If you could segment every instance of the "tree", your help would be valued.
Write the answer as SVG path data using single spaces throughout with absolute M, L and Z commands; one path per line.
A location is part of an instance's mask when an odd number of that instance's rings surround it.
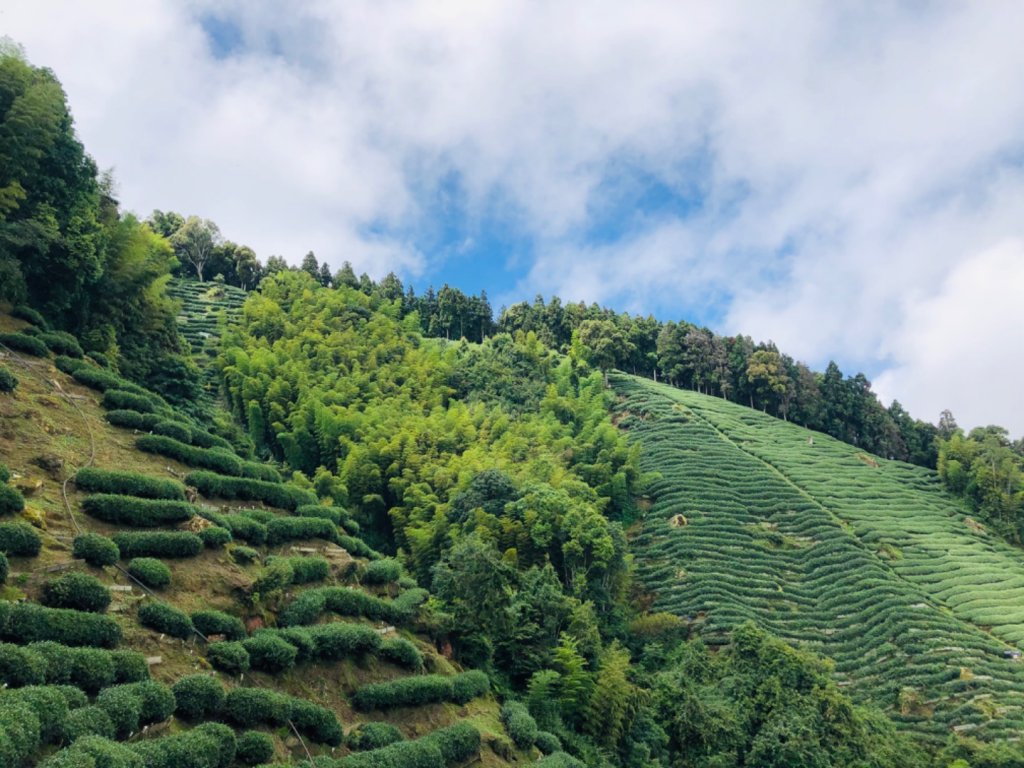
M 610 320 L 584 320 L 574 336 L 579 346 L 579 353 L 588 364 L 602 371 L 606 388 L 608 384 L 608 371 L 615 366 L 619 358 L 628 358 L 632 346 L 621 330 Z
M 177 254 L 195 268 L 198 281 L 203 283 L 203 269 L 213 255 L 215 249 L 222 241 L 220 230 L 214 222 L 201 219 L 197 216 L 189 216 L 171 238 L 171 242 Z
M 240 287 L 245 290 L 255 286 L 259 281 L 262 271 L 262 267 L 254 251 L 247 246 L 241 246 L 235 252 L 235 272 L 239 282 Z
M 785 370 L 780 354 L 775 349 L 763 349 L 755 351 L 751 356 L 747 368 L 747 377 L 751 383 L 762 402 L 765 411 L 769 403 L 785 393 L 790 384 L 790 380 Z
M 318 282 L 320 281 L 320 270 L 319 263 L 313 251 L 309 251 L 303 259 L 301 263 L 300 269 L 308 273 Z

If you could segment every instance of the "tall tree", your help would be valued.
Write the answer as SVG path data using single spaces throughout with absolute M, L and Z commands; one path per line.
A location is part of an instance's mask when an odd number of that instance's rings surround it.
M 207 262 L 213 257 L 215 248 L 222 242 L 222 237 L 219 229 L 215 223 L 209 220 L 205 220 L 193 215 L 188 217 L 171 238 L 171 242 L 178 256 L 192 265 L 195 270 L 199 282 L 203 282 L 204 278 L 203 272 Z

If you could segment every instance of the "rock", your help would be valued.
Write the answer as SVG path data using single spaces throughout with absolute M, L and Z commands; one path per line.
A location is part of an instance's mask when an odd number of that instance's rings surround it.
M 15 478 L 12 483 L 14 487 L 24 495 L 31 495 L 43 487 L 43 481 L 38 478 L 24 476 Z
M 64 460 L 56 455 L 46 454 L 32 458 L 31 463 L 42 469 L 55 478 L 59 477 L 64 465 Z
M 34 507 L 28 506 L 21 512 L 21 517 L 28 522 L 34 527 L 43 530 L 47 528 L 45 512 Z

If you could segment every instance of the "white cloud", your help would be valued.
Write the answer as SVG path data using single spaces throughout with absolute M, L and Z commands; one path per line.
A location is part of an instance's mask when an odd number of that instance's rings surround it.
M 940 333 L 922 309 L 947 305 L 953 272 L 1012 238 L 1023 238 L 1024 50 L 1019 44 L 1024 7 L 1016 3 L 906 4 L 618 2 L 404 2 L 311 0 L 282 11 L 279 3 L 152 0 L 77 4 L 43 0 L 11 0 L 0 13 L 0 28 L 24 44 L 32 61 L 53 67 L 65 85 L 84 141 L 102 166 L 115 165 L 124 203 L 141 212 L 157 207 L 212 217 L 234 239 L 297 261 L 310 248 L 336 265 L 346 258 L 377 276 L 394 267 L 415 276 L 434 255 L 416 250 L 416 235 L 429 225 L 420 192 L 455 172 L 471 216 L 492 213 L 497 199 L 512 229 L 536 245 L 535 260 L 517 292 L 527 298 L 539 291 L 685 318 L 729 299 L 722 329 L 775 340 L 783 349 L 818 365 L 834 356 L 848 372 L 864 366 L 916 415 L 933 419 L 938 399 L 967 423 L 978 394 L 913 351 Z M 609 215 L 607 184 L 626 170 L 703 199 L 689 215 L 654 214 L 631 217 L 620 242 L 595 244 L 585 235 Z M 244 47 L 226 60 L 216 60 L 196 19 L 205 13 L 241 20 Z M 1020 380 L 1024 363 L 987 340 L 976 353 Z M 987 401 L 1005 424 L 1021 409 L 1009 393 L 993 389 Z M 982 339 L 1000 338 L 1003 327 L 978 326 Z M 1003 322 L 1005 318 L 979 313 L 972 324 Z

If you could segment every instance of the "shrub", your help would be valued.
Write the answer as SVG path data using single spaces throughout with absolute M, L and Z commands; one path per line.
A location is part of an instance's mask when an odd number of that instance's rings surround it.
M 252 544 L 259 545 L 265 544 L 267 539 L 267 529 L 265 525 L 247 516 L 238 514 L 225 516 L 226 527 L 231 531 L 233 537 L 246 541 Z
M 231 531 L 225 528 L 217 526 L 211 526 L 200 530 L 199 536 L 205 546 L 212 548 L 221 548 L 225 546 L 233 540 Z
M 25 644 L 40 641 L 50 640 L 69 646 L 115 647 L 122 637 L 119 625 L 108 616 L 60 608 L 51 608 L 29 603 L 13 605 L 3 629 L 3 639 Z
M 285 559 L 292 570 L 291 584 L 299 585 L 326 580 L 330 574 L 329 563 L 322 557 L 309 556 L 311 557 L 268 558 L 268 565 L 276 560 Z
M 88 387 L 102 392 L 111 389 L 118 389 L 139 394 L 146 394 L 145 390 L 128 382 L 111 371 L 90 366 L 82 366 L 72 373 L 73 378 L 81 384 Z
M 276 726 L 285 724 L 289 716 L 289 697 L 272 690 L 252 688 L 235 688 L 227 693 L 221 715 L 228 721 L 238 726 L 249 728 L 261 724 Z
M 42 546 L 41 537 L 32 526 L 24 522 L 18 521 L 0 523 L 0 551 L 10 556 L 37 556 Z
M 276 517 L 274 513 L 268 510 L 258 509 L 249 509 L 245 510 L 240 510 L 236 515 L 247 518 L 262 524 L 264 526 Z
M 143 759 L 126 746 L 96 735 L 85 735 L 76 740 L 71 746 L 56 753 L 41 764 L 41 768 L 146 768 Z
M 93 576 L 82 573 L 70 573 L 44 584 L 41 602 L 45 605 L 56 608 L 72 608 L 78 610 L 99 613 L 105 612 L 111 601 L 111 595 L 109 589 Z
M 210 644 L 207 649 L 207 659 L 212 666 L 226 673 L 237 674 L 248 671 L 250 664 L 249 656 L 242 643 L 238 642 L 226 641 L 228 642 L 218 642 Z
M 123 650 L 115 650 L 107 653 L 114 667 L 114 682 L 121 683 L 139 682 L 151 678 L 145 655 L 137 651 Z
M 25 506 L 25 502 L 23 496 L 18 490 L 7 485 L 0 485 L 0 514 L 15 514 L 23 510 Z
M 205 610 L 192 613 L 191 618 L 194 627 L 205 636 L 216 635 L 223 635 L 229 640 L 236 640 L 244 638 L 246 634 L 244 625 L 240 619 L 220 611 L 212 610 Z
M 34 650 L 3 642 L 0 646 L 0 683 L 11 688 L 17 688 L 28 685 L 40 685 L 47 681 L 47 671 L 48 667 L 45 657 Z
M 131 410 L 143 413 L 155 413 L 167 407 L 151 395 L 118 389 L 106 389 L 100 405 L 109 410 Z
M 130 496 L 111 494 L 94 494 L 86 498 L 81 505 L 85 513 L 97 519 L 108 523 L 144 527 L 153 527 L 183 522 L 194 516 L 197 511 L 194 505 L 181 501 L 157 499 L 141 499 Z
M 67 685 L 53 685 L 52 688 L 61 694 L 65 700 L 69 709 L 72 710 L 84 707 L 88 704 L 88 698 L 84 692 L 75 686 Z
M 289 702 L 288 718 L 298 731 L 318 743 L 334 746 L 340 746 L 344 740 L 343 730 L 335 715 L 331 710 L 304 699 L 291 698 Z
M 399 562 L 392 558 L 383 558 L 383 559 L 371 561 L 367 566 L 365 573 L 362 580 L 368 584 L 384 584 L 396 582 L 401 575 L 401 566 Z
M 142 625 L 168 635 L 183 639 L 190 637 L 194 630 L 188 615 L 168 604 L 152 601 L 141 605 L 138 612 L 138 619 Z
M 254 583 L 252 589 L 252 593 L 265 596 L 277 590 L 283 589 L 291 584 L 294 574 L 289 558 L 272 558 L 267 563 Z
M 200 429 L 192 428 L 191 443 L 197 447 L 206 448 L 222 448 L 233 452 L 234 447 L 231 442 L 219 436 Z
M 380 649 L 382 643 L 380 635 L 372 628 L 364 625 L 344 623 L 329 623 L 331 624 L 316 625 L 304 629 L 305 634 L 313 644 L 313 654 L 321 660 L 330 661 L 351 657 L 358 657 Z
M 348 734 L 345 745 L 354 751 L 361 751 L 377 749 L 405 740 L 398 728 L 388 723 L 371 722 L 359 725 Z
M 96 735 L 110 740 L 116 737 L 116 729 L 110 717 L 104 709 L 98 706 L 85 706 L 70 711 L 63 725 L 62 737 L 64 743 L 70 744 L 87 735 Z
M 73 540 L 72 554 L 74 558 L 85 560 L 89 565 L 100 567 L 115 564 L 120 558 L 119 548 L 113 541 L 106 537 L 96 533 L 86 533 L 78 536 Z
M 106 354 L 96 351 L 90 351 L 88 355 L 97 365 L 108 369 L 112 368 L 112 362 Z
M 413 643 L 403 638 L 392 638 L 382 642 L 379 651 L 379 655 L 386 660 L 414 671 L 420 671 L 423 666 L 423 656 Z
M 115 665 L 110 652 L 96 648 L 78 647 L 69 647 L 56 642 L 46 641 L 31 644 L 28 648 L 46 660 L 46 682 L 52 684 L 71 684 L 89 693 L 93 693 L 116 682 Z
M 334 541 L 353 556 L 371 559 L 377 559 L 381 556 L 360 539 L 345 535 L 339 535 Z
M 236 759 L 246 765 L 256 765 L 270 761 L 274 754 L 274 743 L 272 737 L 265 733 L 257 731 L 247 731 L 238 736 L 237 743 Z
M 242 643 L 250 658 L 250 664 L 252 668 L 274 674 L 280 673 L 294 666 L 297 653 L 297 649 L 292 645 L 279 637 L 269 633 L 260 633 L 246 640 Z
M 171 581 L 171 572 L 169 567 L 158 559 L 149 557 L 139 557 L 131 560 L 128 565 L 128 573 L 143 584 L 153 589 L 160 589 L 169 585 Z
M 456 675 L 452 679 L 452 699 L 455 703 L 464 704 L 477 697 L 486 694 L 490 689 L 490 681 L 487 675 L 479 670 L 472 670 Z
M 48 357 L 48 352 L 47 346 L 40 339 L 21 333 L 0 333 L 0 343 L 15 351 L 22 352 L 39 357 Z
M 155 434 L 166 436 L 184 443 L 192 444 L 192 430 L 187 425 L 172 421 L 164 420 L 154 424 L 151 431 Z
M 379 749 L 347 756 L 337 764 L 342 768 L 407 768 L 411 766 L 418 768 L 446 768 L 443 755 L 437 745 L 424 739 L 414 741 L 401 741 Z
M 158 423 L 162 423 L 164 417 L 156 414 L 146 413 L 142 413 L 132 410 L 126 410 L 117 409 L 113 410 L 108 410 L 105 415 L 106 420 L 112 425 L 131 429 L 146 431 L 152 431 Z
M 42 315 L 36 310 L 24 304 L 15 305 L 11 312 L 11 316 L 27 321 L 37 328 L 45 330 L 48 328 L 48 324 Z
M 127 686 L 114 686 L 106 688 L 100 692 L 96 699 L 96 705 L 106 713 L 112 724 L 117 738 L 124 739 L 139 729 L 142 710 L 142 699 L 136 692 Z
M 236 754 L 236 739 L 231 729 L 219 723 L 204 723 L 188 731 L 133 743 L 130 748 L 142 758 L 148 768 L 228 768 L 234 761 Z
M 343 616 L 363 616 L 370 619 L 378 620 L 397 621 L 406 615 L 402 609 L 396 609 L 394 605 L 395 601 L 386 601 L 356 589 L 345 587 L 323 587 L 304 591 L 278 614 L 278 623 L 282 626 L 293 626 L 313 623 L 326 610 Z
M 235 562 L 242 564 L 247 564 L 259 561 L 260 555 L 258 551 L 250 547 L 238 545 L 230 548 L 230 555 Z
M 9 393 L 15 390 L 19 383 L 17 378 L 10 370 L 5 367 L 0 367 L 0 392 Z
M 208 675 L 196 674 L 181 678 L 171 687 L 177 704 L 176 713 L 184 718 L 196 721 L 206 720 L 216 716 L 224 705 L 225 697 L 224 689 L 217 679 Z
M 8 766 L 21 766 L 40 747 L 42 726 L 37 715 L 27 703 L 11 701 L 0 706 L 0 733 L 4 737 L 0 743 L 3 749 L 4 764 Z
M 556 735 L 548 731 L 538 730 L 535 739 L 535 746 L 545 755 L 549 755 L 562 750 L 562 744 Z
M 5 584 L 9 573 L 9 561 L 4 553 L 0 552 L 0 584 Z
M 54 360 L 54 364 L 57 369 L 71 376 L 78 369 L 88 365 L 84 360 L 74 358 L 63 355 L 58 355 Z
M 543 758 L 535 763 L 535 768 L 586 768 L 586 764 L 581 761 L 562 751 L 557 751 Z
M 429 592 L 423 588 L 415 587 L 403 592 L 390 602 L 390 609 L 392 621 L 407 621 L 413 617 L 417 608 L 425 602 L 429 597 Z
M 196 489 L 205 496 L 229 499 L 260 501 L 274 507 L 289 510 L 293 510 L 315 499 L 310 492 L 295 488 L 278 482 L 239 476 L 231 477 L 207 471 L 193 471 L 186 476 L 185 482 Z
M 204 468 L 227 475 L 240 476 L 242 472 L 242 461 L 236 456 L 222 449 L 205 449 L 192 446 L 162 435 L 143 435 L 136 440 L 136 446 L 142 451 L 161 455 L 181 462 L 187 465 Z M 194 485 L 193 481 L 186 478 L 188 485 Z
M 150 680 L 119 686 L 114 686 L 130 689 L 139 697 L 142 703 L 140 714 L 140 722 L 144 725 L 167 720 L 174 712 L 176 708 L 176 701 L 172 690 L 162 683 Z
M 517 702 L 508 702 L 501 709 L 501 719 L 510 737 L 518 748 L 524 750 L 531 748 L 536 741 L 538 729 L 537 724 L 524 704 Z
M 318 517 L 330 520 L 336 525 L 343 525 L 349 518 L 347 511 L 344 508 L 335 506 L 327 506 L 316 504 L 306 504 L 294 509 L 296 515 L 304 517 Z
M 357 690 L 352 700 L 355 708 L 364 711 L 393 708 L 403 706 L 418 706 L 423 704 L 453 701 L 453 677 L 438 675 L 424 675 L 401 678 L 388 682 L 365 685 Z
M 318 538 L 333 542 L 338 535 L 336 527 L 330 521 L 320 518 L 285 517 L 287 518 L 275 518 L 267 523 L 267 542 L 271 547 L 290 541 Z
M 114 535 L 113 542 L 118 548 L 122 557 L 126 559 L 159 557 L 174 558 L 194 557 L 203 550 L 204 543 L 201 537 L 193 533 L 184 531 L 156 531 L 154 532 L 121 532 Z
M 439 748 L 446 765 L 462 764 L 479 753 L 481 739 L 479 731 L 472 725 L 466 722 L 460 722 L 451 726 L 436 730 L 419 740 L 422 742 L 435 745 Z
M 9 469 L 5 464 L 0 464 L 0 483 L 6 483 L 10 480 L 11 474 Z
M 69 333 L 58 331 L 50 331 L 42 333 L 38 337 L 50 351 L 56 354 L 67 356 L 74 358 L 82 358 L 85 354 L 77 339 Z
M 184 486 L 173 480 L 152 477 L 135 472 L 106 470 L 91 468 L 83 468 L 76 473 L 75 480 L 76 485 L 79 489 L 89 492 L 139 497 L 150 499 L 185 500 L 185 491 Z

